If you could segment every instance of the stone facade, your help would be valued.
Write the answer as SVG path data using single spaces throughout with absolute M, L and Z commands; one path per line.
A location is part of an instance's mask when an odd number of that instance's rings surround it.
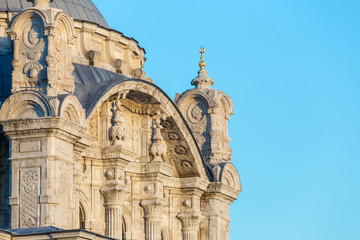
M 21 234 L 13 229 L 40 229 L 51 226 L 57 228 L 52 237 L 59 239 L 194 240 L 223 240 L 229 237 L 229 206 L 237 197 L 241 190 L 239 175 L 232 162 L 227 125 L 233 110 L 231 98 L 221 91 L 211 89 L 214 80 L 207 76 L 202 48 L 199 75 L 191 82 L 196 88 L 177 95 L 174 102 L 147 77 L 142 69 L 145 61 L 145 52 L 136 41 L 97 23 L 77 19 L 66 12 L 52 6 L 49 0 L 32 0 L 34 6 L 25 8 L 19 12 L 9 9 L 0 13 L 0 55 L 2 68 L 11 69 L 11 74 L 1 78 L 0 108 L 0 228 L 9 230 L 0 232 L 0 239 L 46 239 L 51 235 Z

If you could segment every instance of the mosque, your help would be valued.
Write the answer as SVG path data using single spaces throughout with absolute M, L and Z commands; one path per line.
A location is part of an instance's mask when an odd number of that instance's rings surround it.
M 38 240 L 42 239 L 75 240 L 95 239 L 148 240 L 229 240 L 229 207 L 241 191 L 240 179 L 237 170 L 231 162 L 232 151 L 229 146 L 228 123 L 233 112 L 232 99 L 224 92 L 210 88 L 215 82 L 207 74 L 204 56 L 205 48 L 200 49 L 201 55 L 198 74 L 191 82 L 194 87 L 171 99 L 144 73 L 145 51 L 136 40 L 110 28 L 105 19 L 91 0 L 0 0 L 0 240 Z

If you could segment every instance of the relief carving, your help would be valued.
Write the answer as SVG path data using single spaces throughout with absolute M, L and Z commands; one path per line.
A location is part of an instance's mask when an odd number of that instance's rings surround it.
M 168 135 L 169 139 L 172 140 L 179 140 L 179 135 L 178 134 L 174 132 L 170 132 Z
M 113 125 L 110 130 L 110 140 L 112 141 L 112 145 L 116 146 L 117 145 L 122 145 L 122 144 L 125 140 L 125 135 L 126 131 L 124 127 L 122 125 L 123 121 L 121 105 L 119 98 L 114 103 L 113 110 L 114 114 L 113 121 Z
M 203 103 L 199 101 L 195 101 L 194 103 L 190 104 L 187 110 L 187 116 L 190 122 L 194 124 L 197 124 L 203 121 L 205 117 L 206 113 L 206 108 Z
M 149 184 L 144 187 L 144 192 L 147 194 L 151 194 L 155 193 L 155 191 L 154 184 Z
M 98 113 L 96 112 L 93 116 L 90 121 L 90 124 L 89 133 L 94 136 L 97 137 L 98 133 Z
M 161 125 L 161 121 L 162 117 L 160 116 L 159 115 L 159 111 L 154 117 L 154 125 L 153 130 L 154 128 L 153 142 L 150 148 L 150 153 L 152 157 L 152 162 L 160 162 L 164 160 L 167 153 L 167 148 L 165 143 L 161 134 L 161 129 L 164 127 Z
M 193 167 L 192 163 L 190 161 L 184 160 L 180 163 L 180 164 L 183 169 L 189 169 Z
M 107 169 L 105 173 L 105 176 L 107 180 L 114 180 L 115 178 L 115 169 L 113 168 L 109 168 L 111 169 Z
M 45 56 L 44 54 L 46 45 L 44 38 L 44 28 L 42 23 L 36 18 L 32 18 L 29 22 L 25 27 L 22 33 L 22 45 L 21 50 L 24 57 L 23 60 L 23 74 L 25 74 L 29 82 L 25 83 L 25 87 L 37 87 L 42 85 L 42 81 L 46 80 L 46 72 L 43 70 L 46 69 Z
M 179 146 L 181 145 L 175 147 L 175 153 L 179 155 L 186 155 L 187 153 L 187 151 L 185 147 L 183 146 Z
M 20 180 L 21 178 L 20 185 L 20 228 L 31 228 L 39 226 L 38 217 L 38 198 L 40 190 L 39 182 L 39 169 L 32 168 L 34 169 L 25 169 L 20 171 Z

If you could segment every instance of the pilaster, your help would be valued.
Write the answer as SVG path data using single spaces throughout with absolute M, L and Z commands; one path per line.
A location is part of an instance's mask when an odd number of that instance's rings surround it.
M 145 215 L 145 239 L 148 240 L 161 240 L 161 224 L 163 208 L 168 204 L 163 200 L 161 199 L 151 199 L 149 200 L 143 200 L 141 201 L 141 205 L 144 209 Z

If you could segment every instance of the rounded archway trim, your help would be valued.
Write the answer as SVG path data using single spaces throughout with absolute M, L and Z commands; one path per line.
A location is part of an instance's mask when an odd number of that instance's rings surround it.
M 108 99 L 112 96 L 118 93 L 129 91 L 135 91 L 143 93 L 149 95 L 155 99 L 166 112 L 167 115 L 172 117 L 180 130 L 186 141 L 189 147 L 198 169 L 200 177 L 207 180 L 212 180 L 211 175 L 205 165 L 202 155 L 194 137 L 188 125 L 180 112 L 174 103 L 160 88 L 153 84 L 139 79 L 128 79 L 126 80 L 118 81 L 114 82 L 94 91 L 95 95 L 86 97 L 89 101 L 85 104 L 86 113 L 86 117 L 87 125 L 93 115 L 100 106 Z
M 54 111 L 48 100 L 44 95 L 39 92 L 31 90 L 22 90 L 24 91 L 19 91 L 11 95 L 4 103 L 1 108 L 0 113 L 0 120 L 3 121 L 12 119 L 16 119 L 20 117 L 23 118 L 21 111 L 29 110 L 33 110 L 36 113 L 40 114 L 40 117 L 46 117 L 55 116 Z

